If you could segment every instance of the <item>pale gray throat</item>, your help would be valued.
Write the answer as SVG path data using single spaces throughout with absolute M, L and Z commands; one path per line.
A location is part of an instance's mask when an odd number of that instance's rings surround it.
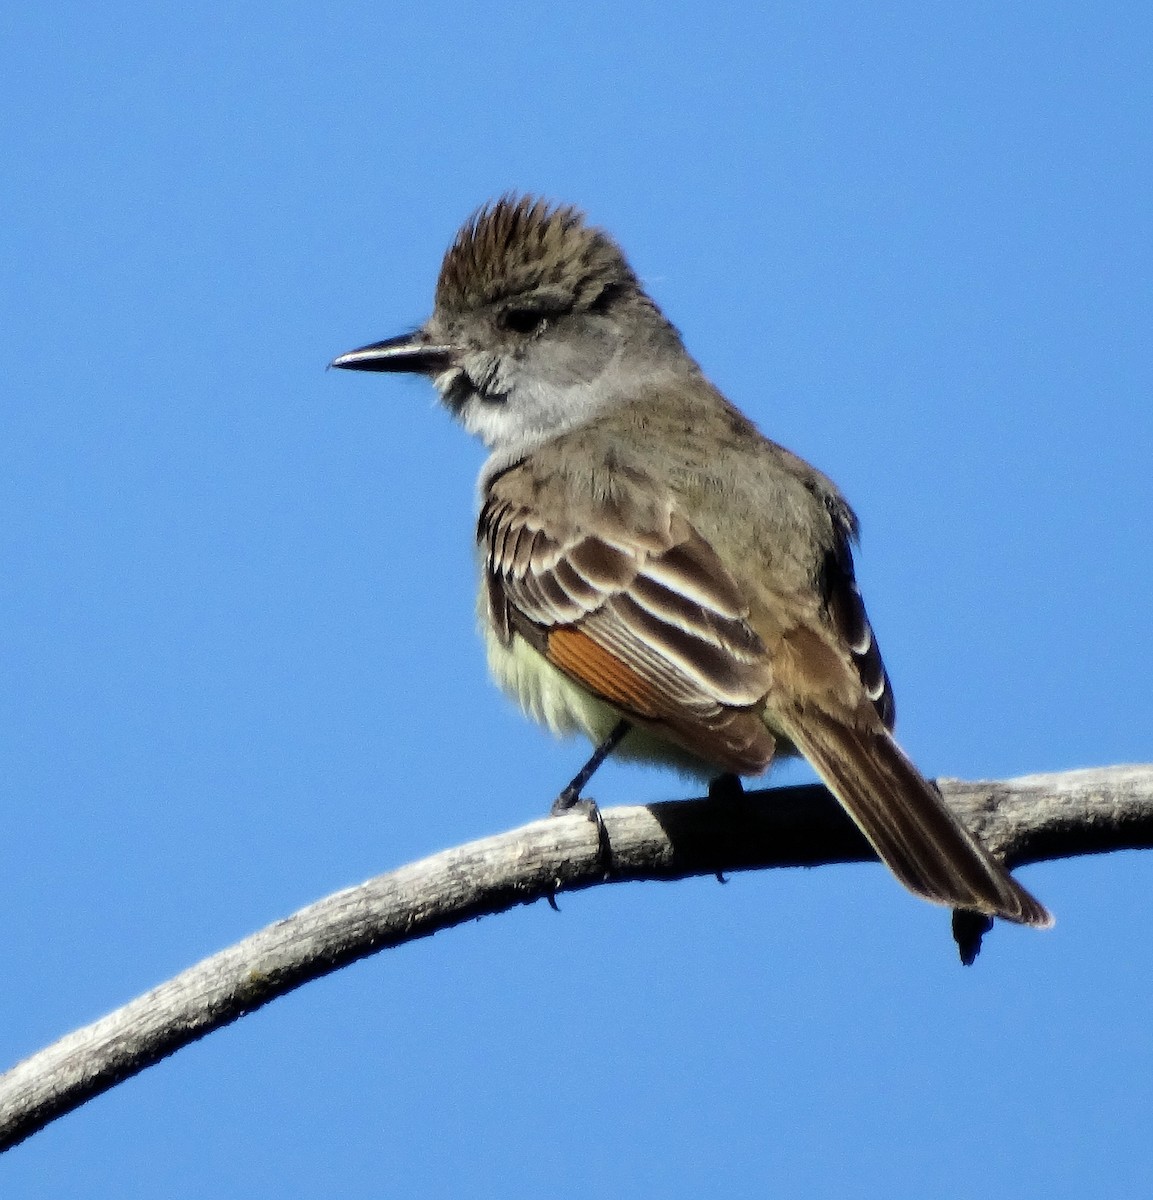
M 445 404 L 462 425 L 493 452 L 484 476 L 526 456 L 547 442 L 592 421 L 615 406 L 634 402 L 639 395 L 683 386 L 687 378 L 699 375 L 699 368 L 683 349 L 671 359 L 666 350 L 663 355 L 637 355 L 636 347 L 619 344 L 603 363 L 578 375 L 564 371 L 530 370 L 509 362 L 488 362 L 466 363 L 438 375 L 434 381 Z M 478 388 L 474 373 L 479 366 L 482 386 Z M 486 395 L 484 385 L 495 389 Z

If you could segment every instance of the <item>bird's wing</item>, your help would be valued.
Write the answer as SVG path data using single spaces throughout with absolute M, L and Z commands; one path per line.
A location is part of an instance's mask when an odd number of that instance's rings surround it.
M 765 647 L 748 622 L 748 606 L 733 579 L 709 545 L 674 508 L 671 500 L 635 502 L 627 483 L 621 482 L 592 507 L 582 503 L 580 513 L 533 503 L 532 479 L 516 468 L 491 481 L 478 523 L 490 615 L 498 635 L 505 641 L 518 633 L 566 675 L 640 724 L 658 728 L 671 739 L 717 768 L 748 774 L 762 771 L 772 757 L 774 741 L 756 710 L 770 683 Z
M 842 537 L 827 555 L 821 569 L 819 583 L 824 602 L 825 616 L 840 643 L 844 646 L 867 697 L 872 703 L 885 727 L 892 731 L 896 716 L 893 690 L 856 580 L 848 538 Z

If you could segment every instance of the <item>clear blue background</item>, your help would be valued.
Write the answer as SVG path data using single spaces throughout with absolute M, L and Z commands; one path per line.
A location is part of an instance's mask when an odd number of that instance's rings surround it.
M 23 1 L 0 16 L 2 354 L 0 1060 L 8 1064 L 313 898 L 433 851 L 536 818 L 585 753 L 531 727 L 489 686 L 474 631 L 471 529 L 480 448 L 452 426 L 422 382 L 323 371 L 333 355 L 423 319 L 444 246 L 475 205 L 509 188 L 575 202 L 616 235 L 709 374 L 770 433 L 828 471 L 860 510 L 865 532 L 859 572 L 897 690 L 901 737 L 927 772 L 981 778 L 1151 758 L 1150 548 L 1153 12 L 1146 2 L 669 4 L 66 4 Z M 74 1113 L 0 1160 L 4 1197 L 637 1196 L 1134 1197 L 1153 1182 L 1152 856 L 1131 854 L 1033 867 L 1022 874 L 1059 916 L 1051 934 L 998 928 L 975 969 L 958 967 L 944 912 L 913 901 L 876 866 L 601 889 L 465 927 L 352 967 L 214 1035 Z M 685 795 L 675 776 L 611 767 L 593 789 L 604 804 Z

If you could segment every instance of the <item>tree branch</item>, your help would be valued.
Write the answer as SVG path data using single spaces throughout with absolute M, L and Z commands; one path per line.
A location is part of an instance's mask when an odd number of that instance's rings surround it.
M 435 855 L 324 898 L 194 966 L 100 1020 L 70 1034 L 0 1075 L 0 1150 L 10 1148 L 60 1116 L 188 1044 L 320 976 L 373 953 L 491 913 L 605 882 L 664 880 L 742 870 L 875 860 L 872 851 L 829 793 L 817 784 L 724 797 L 615 808 L 602 812 L 612 852 L 607 879 L 594 826 L 581 815 L 545 819 Z M 1153 766 L 1124 766 L 1024 777 L 1002 782 L 937 781 L 948 804 L 992 850 L 1013 865 L 1085 854 L 1153 846 Z

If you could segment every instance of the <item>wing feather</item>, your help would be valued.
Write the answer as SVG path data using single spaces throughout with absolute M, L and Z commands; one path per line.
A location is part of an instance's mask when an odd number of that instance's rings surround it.
M 855 578 L 850 548 L 846 542 L 841 542 L 826 560 L 822 572 L 822 583 L 828 619 L 840 640 L 848 650 L 866 694 L 872 702 L 885 727 L 891 730 L 895 722 L 895 704 L 893 690 Z
M 771 683 L 764 644 L 748 622 L 749 609 L 733 579 L 704 539 L 667 504 L 656 519 L 638 520 L 639 512 L 651 517 L 653 507 L 631 506 L 618 496 L 592 519 L 576 523 L 567 514 L 550 525 L 539 507 L 502 495 L 503 475 L 492 484 L 478 523 L 489 606 L 497 633 L 506 641 L 519 630 L 557 666 L 587 689 L 641 721 L 660 725 L 677 741 L 708 760 L 747 773 L 763 769 L 773 752 L 773 737 L 754 713 Z

